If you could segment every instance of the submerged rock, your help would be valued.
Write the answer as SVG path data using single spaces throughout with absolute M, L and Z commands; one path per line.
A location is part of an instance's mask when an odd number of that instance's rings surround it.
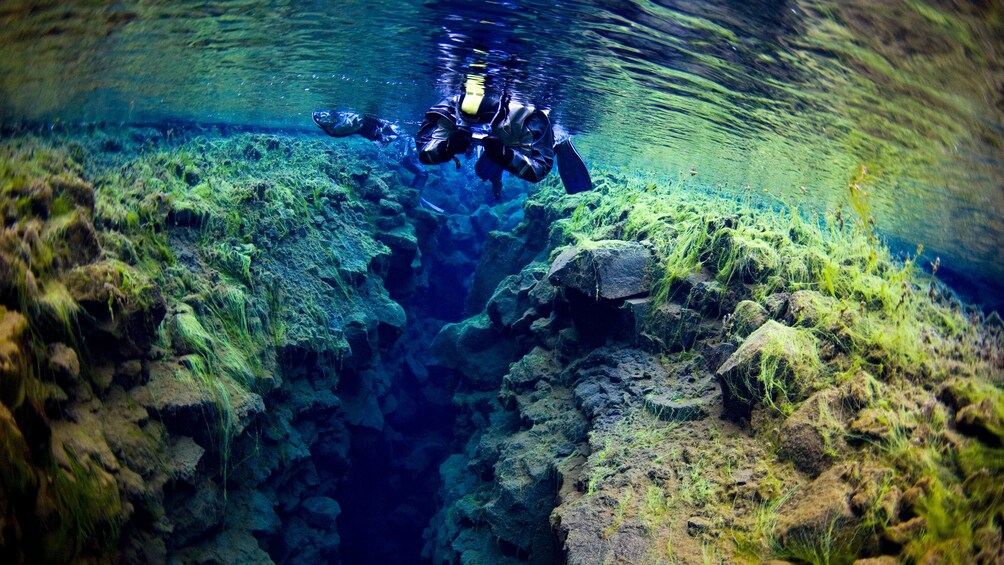
M 548 278 L 554 285 L 572 289 L 595 299 L 615 300 L 635 296 L 649 292 L 651 288 L 651 278 L 649 273 L 653 253 L 642 243 L 613 240 L 605 240 L 592 243 L 589 247 L 571 247 L 562 252 L 554 261 L 548 273 Z
M 992 386 L 963 379 L 953 379 L 943 386 L 939 395 L 943 400 L 956 410 L 955 422 L 959 430 L 969 435 L 976 437 L 990 446 L 997 447 L 1004 445 L 1004 393 Z
M 815 338 L 804 330 L 787 327 L 770 319 L 751 334 L 717 371 L 722 383 L 726 413 L 731 418 L 736 419 L 748 414 L 751 408 L 758 405 L 780 408 L 803 399 L 813 388 L 819 375 L 821 365 L 816 352 Z
M 838 302 L 835 298 L 823 295 L 819 292 L 808 290 L 801 290 L 791 293 L 788 297 L 785 321 L 791 325 L 798 326 L 812 327 L 825 321 L 826 317 L 837 309 Z
M 758 303 L 748 300 L 744 300 L 737 305 L 732 315 L 731 322 L 734 335 L 741 338 L 745 338 L 765 323 L 769 318 L 769 314 L 767 310 Z
M 686 301 L 687 307 L 695 310 L 706 316 L 716 317 L 720 315 L 722 311 L 730 307 L 729 302 L 733 303 L 735 298 L 731 299 L 727 288 L 719 282 L 714 280 L 701 280 L 693 283 L 687 296 Z
M 265 410 L 261 396 L 234 385 L 221 375 L 212 377 L 220 380 L 220 386 L 205 385 L 193 379 L 187 368 L 179 363 L 175 364 L 158 362 L 152 364 L 149 382 L 130 391 L 131 397 L 163 422 L 174 435 L 193 436 L 205 447 L 214 448 L 215 434 L 221 433 L 237 435 Z M 214 426 L 207 427 L 207 423 L 219 423 L 223 429 L 218 429 Z
M 567 369 L 573 384 L 576 403 L 587 417 L 593 420 L 594 427 L 613 424 L 624 414 L 633 399 L 641 399 L 669 381 L 669 375 L 665 367 L 649 353 L 636 349 L 612 347 L 598 349 L 572 365 Z
M 0 402 L 0 453 L 3 463 L 0 467 L 0 503 L 18 500 L 30 495 L 37 487 L 38 479 L 37 474 L 30 461 L 25 456 L 29 451 L 28 445 L 11 412 L 4 404 Z M 16 524 L 15 520 L 6 524 Z
M 75 350 L 62 343 L 50 344 L 48 350 L 48 366 L 49 370 L 57 382 L 62 386 L 72 386 L 78 383 L 80 376 L 80 362 Z
M 657 306 L 649 312 L 648 316 L 643 325 L 644 331 L 643 335 L 647 340 L 650 350 L 657 352 L 673 352 L 692 348 L 701 333 L 702 318 L 698 312 L 674 303 L 670 303 Z
M 486 313 L 459 323 L 445 325 L 433 341 L 431 352 L 444 366 L 457 370 L 464 374 L 472 384 L 482 390 L 491 390 L 497 388 L 506 372 L 510 363 L 516 359 L 517 349 L 513 341 L 502 336 L 492 325 Z
M 790 506 L 786 506 L 778 518 L 775 530 L 783 544 L 796 543 L 800 540 L 830 538 L 833 544 L 828 548 L 833 551 L 848 547 L 858 532 L 856 530 L 857 520 L 850 503 L 854 488 L 844 480 L 844 475 L 851 470 L 846 464 L 828 469 L 800 493 Z
M 486 312 L 493 323 L 513 332 L 525 332 L 534 320 L 549 315 L 550 303 L 554 297 L 554 287 L 546 283 L 540 284 L 546 274 L 544 268 L 531 266 L 518 274 L 507 277 L 501 282 L 487 304 Z
M 30 374 L 31 364 L 29 345 L 28 320 L 18 312 L 8 310 L 0 304 L 0 384 L 0 402 L 10 407 L 18 408 L 24 400 L 26 376 Z
M 323 530 L 330 530 L 334 528 L 337 519 L 341 511 L 339 504 L 334 500 L 329 497 L 324 496 L 322 497 L 312 497 L 305 500 L 301 503 L 301 507 L 302 511 L 301 515 L 306 523 L 311 526 Z
M 99 238 L 88 214 L 79 209 L 77 211 L 48 222 L 44 238 L 49 241 L 53 248 L 55 265 L 58 269 L 63 270 L 90 263 L 98 258 L 101 253 Z
M 484 507 L 485 516 L 493 534 L 513 547 L 520 554 L 525 555 L 535 562 L 548 562 L 556 554 L 555 539 L 548 519 L 557 489 L 557 478 L 552 460 L 546 453 L 528 454 L 515 450 L 511 453 L 505 448 L 495 469 L 495 482 L 498 487 L 497 495 Z
M 130 266 L 120 262 L 103 261 L 79 267 L 68 272 L 63 279 L 71 296 L 88 313 L 98 335 L 90 337 L 102 346 L 112 348 L 123 358 L 135 358 L 145 353 L 155 337 L 157 328 L 167 311 L 165 300 L 159 287 L 147 277 Z
M 817 392 L 799 406 L 792 415 L 787 418 L 781 428 L 779 458 L 793 463 L 797 469 L 813 477 L 817 477 L 834 463 L 839 455 L 846 447 L 843 437 L 845 430 L 842 421 L 842 409 L 840 405 L 840 398 L 836 390 L 831 390 Z
M 469 312 L 480 312 L 485 306 L 500 282 L 507 276 L 518 272 L 540 252 L 545 242 L 516 236 L 507 232 L 493 231 L 488 235 L 478 261 L 473 280 L 470 286 L 466 307 Z

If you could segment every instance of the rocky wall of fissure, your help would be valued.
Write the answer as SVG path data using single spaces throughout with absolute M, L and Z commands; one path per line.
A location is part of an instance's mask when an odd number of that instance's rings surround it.
M 1001 470 L 998 454 L 1004 411 L 999 385 L 1004 359 L 1004 323 L 963 304 L 932 275 L 917 275 L 913 260 L 893 260 L 868 227 L 808 224 L 796 209 L 775 215 L 695 191 L 647 185 L 609 174 L 595 192 L 569 197 L 547 183 L 527 200 L 524 223 L 510 233 L 493 233 L 486 243 L 470 297 L 471 318 L 444 326 L 432 344 L 439 364 L 455 373 L 458 447 L 441 466 L 440 507 L 425 533 L 424 556 L 434 563 L 618 563 L 778 561 L 796 563 L 999 562 L 1004 551 L 995 517 L 1001 510 L 1000 488 L 985 480 Z
M 460 309 L 462 288 L 449 281 L 466 281 L 485 235 L 499 220 L 476 203 L 444 216 L 419 207 L 418 192 L 406 188 L 395 161 L 370 142 L 176 128 L 106 132 L 92 128 L 69 132 L 13 132 L 3 143 L 0 256 L 0 365 L 3 376 L 0 421 L 4 462 L 0 506 L 0 554 L 4 562 L 63 563 L 72 561 L 314 563 L 375 558 L 370 541 L 405 524 L 425 524 L 438 480 L 435 471 L 450 439 L 452 382 L 427 359 L 429 336 Z M 444 200 L 454 198 L 454 179 L 434 174 L 427 190 Z M 418 552 L 420 525 L 409 539 L 378 558 Z

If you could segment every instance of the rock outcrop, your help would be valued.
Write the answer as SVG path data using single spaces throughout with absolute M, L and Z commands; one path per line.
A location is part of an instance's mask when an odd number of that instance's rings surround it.
M 990 324 L 947 338 L 932 328 L 951 315 L 915 295 L 908 283 L 910 264 L 900 269 L 874 249 L 865 256 L 846 256 L 847 249 L 821 248 L 823 235 L 796 220 L 779 227 L 748 210 L 736 213 L 704 199 L 705 210 L 678 193 L 649 186 L 625 193 L 626 181 L 610 176 L 617 189 L 567 198 L 545 187 L 527 202 L 525 222 L 512 234 L 494 238 L 506 248 L 504 266 L 479 265 L 479 284 L 497 283 L 493 292 L 480 287 L 471 317 L 440 331 L 434 349 L 440 364 L 456 374 L 458 448 L 440 468 L 442 505 L 426 531 L 425 556 L 437 563 L 635 563 L 764 560 L 875 562 L 945 560 L 944 547 L 964 548 L 966 558 L 989 564 L 1002 546 L 996 525 L 977 536 L 941 524 L 934 543 L 927 517 L 953 516 L 965 524 L 968 503 L 998 508 L 984 450 L 1000 447 L 997 388 L 957 378 L 934 385 L 956 370 L 983 384 L 996 356 L 977 353 L 982 343 L 1004 344 L 1004 336 Z M 942 466 L 930 441 L 965 442 L 960 470 Z M 944 359 L 941 340 L 976 365 L 966 368 Z M 530 253 L 518 234 L 534 234 L 549 247 Z M 948 481 L 967 503 L 950 503 L 941 481 Z M 884 273 L 900 283 L 880 283 Z M 908 453 L 924 454 L 908 463 Z

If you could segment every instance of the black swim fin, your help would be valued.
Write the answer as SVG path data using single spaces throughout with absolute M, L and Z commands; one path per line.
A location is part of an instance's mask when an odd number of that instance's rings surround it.
M 574 194 L 590 190 L 592 187 L 591 178 L 584 162 L 572 144 L 571 139 L 568 138 L 554 146 L 559 174 L 567 194 Z

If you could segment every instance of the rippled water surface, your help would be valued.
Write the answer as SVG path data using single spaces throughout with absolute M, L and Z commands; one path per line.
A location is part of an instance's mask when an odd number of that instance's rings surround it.
M 987 281 L 1004 280 L 1004 24 L 1004 6 L 1000 1 L 954 2 L 929 0 L 744 2 L 638 1 L 492 2 L 408 1 L 396 2 L 237 2 L 1 2 L 0 11 L 0 119 L 5 127 L 76 122 L 153 122 L 171 120 L 310 128 L 309 111 L 332 106 L 382 115 L 415 130 L 425 108 L 462 83 L 465 74 L 485 72 L 491 85 L 504 86 L 530 102 L 550 107 L 563 127 L 578 134 L 580 148 L 591 165 L 674 179 L 693 170 L 703 183 L 736 193 L 752 192 L 818 212 L 851 214 L 848 185 L 867 167 L 861 183 L 879 231 L 904 250 L 923 243 L 932 259 L 941 254 L 943 268 Z

